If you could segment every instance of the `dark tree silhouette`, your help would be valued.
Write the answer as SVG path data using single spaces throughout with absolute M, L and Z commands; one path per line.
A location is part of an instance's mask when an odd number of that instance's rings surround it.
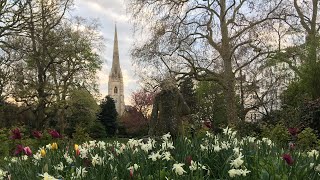
M 114 100 L 109 96 L 106 96 L 102 101 L 100 105 L 101 111 L 98 117 L 102 124 L 105 126 L 107 135 L 110 136 L 114 136 L 116 132 L 117 128 L 117 119 L 118 113 L 117 113 Z

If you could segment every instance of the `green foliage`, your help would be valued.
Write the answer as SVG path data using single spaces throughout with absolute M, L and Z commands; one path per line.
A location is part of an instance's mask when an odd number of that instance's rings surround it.
M 320 128 L 320 98 L 317 99 L 312 101 L 304 102 L 304 104 L 301 109 L 301 122 L 307 127 L 312 127 L 318 134 L 319 136 Z
M 201 83 L 200 81 L 196 90 L 198 110 L 197 117 L 198 120 L 209 120 L 212 122 L 214 126 L 221 127 L 225 126 L 227 122 L 226 114 L 226 104 L 222 89 L 217 83 L 213 82 L 206 81 L 202 81 Z
M 80 143 L 91 140 L 91 139 L 87 131 L 87 129 L 79 125 L 77 125 L 75 129 L 75 133 L 72 134 L 73 140 L 74 142 L 79 143 Z
M 312 129 L 308 127 L 309 128 L 306 128 L 301 132 L 298 134 L 298 139 L 297 143 L 299 147 L 304 148 L 310 148 L 314 147 L 317 141 L 317 137 L 313 129 Z
M 98 118 L 103 125 L 105 126 L 106 130 L 108 136 L 114 136 L 117 130 L 117 119 L 118 113 L 117 113 L 114 100 L 109 96 L 106 96 L 102 101 L 100 105 L 101 111 L 99 115 L 98 114 Z
M 280 145 L 282 145 L 286 148 L 289 140 L 290 135 L 287 129 L 283 124 L 280 123 L 274 126 L 265 126 L 262 131 L 262 137 L 267 137 L 273 141 Z
M 0 129 L 0 143 L 1 141 L 0 150 L 0 163 L 2 158 L 3 157 L 7 156 L 9 155 L 9 151 L 8 136 L 8 129 L 4 128 Z
M 78 126 L 82 126 L 85 131 L 89 132 L 91 126 L 93 125 L 97 118 L 96 116 L 99 110 L 99 107 L 90 92 L 84 89 L 78 89 L 72 91 L 68 103 L 70 107 L 68 110 L 68 114 L 67 121 L 69 124 L 68 133 L 71 134 L 75 131 L 75 127 Z
M 225 128 L 221 134 L 215 134 L 208 132 L 202 132 L 202 137 L 190 139 L 181 136 L 173 141 L 171 137 L 154 139 L 132 139 L 128 140 L 108 139 L 104 142 L 100 142 L 92 141 L 85 144 L 79 144 L 82 150 L 81 153 L 86 153 L 87 159 L 83 159 L 75 154 L 73 143 L 57 142 L 58 149 L 54 149 L 46 148 L 46 155 L 40 159 L 35 159 L 32 155 L 26 159 L 13 157 L 6 158 L 5 163 L 0 164 L 0 169 L 9 172 L 12 179 L 36 179 L 45 172 L 58 179 L 130 179 L 130 173 L 129 167 L 136 165 L 136 169 L 132 170 L 133 179 L 161 179 L 166 177 L 169 179 L 193 179 L 197 180 L 214 179 L 232 179 L 230 171 L 236 171 L 247 170 L 245 174 L 241 173 L 233 174 L 235 179 L 245 179 L 249 180 L 256 179 L 319 179 L 318 171 L 316 167 L 320 163 L 320 159 L 314 156 L 320 152 L 316 150 L 308 152 L 296 150 L 292 151 L 274 144 L 271 140 L 266 138 L 258 139 L 254 137 L 248 137 L 238 138 L 236 132 L 229 128 Z M 178 175 L 173 168 L 177 163 L 182 163 L 183 173 Z M 77 169 L 79 170 L 80 166 L 87 171 L 79 174 L 81 177 L 75 178 Z M 55 169 L 62 161 L 64 166 L 62 171 Z M 192 171 L 189 164 L 191 160 L 195 163 Z M 164 160 L 165 153 L 170 153 L 168 160 Z M 146 145 L 152 147 L 150 151 L 145 151 Z M 166 147 L 164 150 L 164 144 L 170 144 L 175 147 Z M 35 148 L 31 150 L 35 152 L 39 149 Z M 68 162 L 66 157 L 72 160 L 72 162 Z M 156 160 L 153 160 L 149 157 L 154 156 Z M 159 152 L 158 156 L 153 155 L 157 152 Z M 117 166 L 117 172 L 113 169 Z M 286 154 L 286 159 L 282 158 Z M 314 163 L 314 167 L 309 166 Z
M 241 137 L 250 136 L 260 136 L 262 130 L 259 123 L 253 122 L 240 122 L 242 123 L 238 123 L 236 129 L 238 132 L 238 133 Z
M 90 137 L 95 139 L 99 139 L 104 138 L 107 136 L 105 127 L 103 126 L 101 122 L 97 120 L 98 121 L 95 121 L 93 125 L 90 129 Z

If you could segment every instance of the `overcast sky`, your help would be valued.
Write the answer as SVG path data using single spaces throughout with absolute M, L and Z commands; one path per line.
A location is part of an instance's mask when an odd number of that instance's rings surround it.
M 105 39 L 105 49 L 102 57 L 104 61 L 102 68 L 98 75 L 99 76 L 100 92 L 103 97 L 107 95 L 108 91 L 108 81 L 109 73 L 111 69 L 112 62 L 113 48 L 113 41 L 114 37 L 115 23 L 117 24 L 118 37 L 119 45 L 120 63 L 124 79 L 124 83 L 125 103 L 130 105 L 130 96 L 132 92 L 139 88 L 138 83 L 138 78 L 134 75 L 134 71 L 130 55 L 130 49 L 133 42 L 133 35 L 132 26 L 129 22 L 129 18 L 126 13 L 125 5 L 124 0 L 75 0 L 75 7 L 71 14 L 75 15 L 80 16 L 87 19 L 98 19 L 100 26 L 101 24 L 100 30 L 103 35 Z

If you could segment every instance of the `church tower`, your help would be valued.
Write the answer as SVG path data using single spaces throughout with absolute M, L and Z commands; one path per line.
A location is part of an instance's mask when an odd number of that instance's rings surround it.
M 115 102 L 116 109 L 119 115 L 121 116 L 124 111 L 125 107 L 124 100 L 124 93 L 123 78 L 120 66 L 119 57 L 118 41 L 117 34 L 117 29 L 115 25 L 114 45 L 113 54 L 113 59 L 111 71 L 109 75 L 108 90 L 108 94 Z

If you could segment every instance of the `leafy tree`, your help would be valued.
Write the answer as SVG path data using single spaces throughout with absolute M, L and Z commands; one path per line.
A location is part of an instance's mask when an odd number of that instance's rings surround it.
M 117 113 L 114 100 L 109 96 L 106 96 L 102 101 L 100 105 L 101 111 L 99 115 L 98 114 L 98 118 L 105 127 L 106 128 L 106 132 L 108 136 L 113 136 L 116 134 L 117 128 L 117 119 L 118 113 Z
M 70 135 L 75 132 L 75 127 L 77 126 L 82 127 L 84 131 L 88 133 L 90 129 L 96 121 L 99 110 L 100 109 L 94 98 L 90 93 L 90 92 L 85 89 L 77 89 L 72 91 L 70 95 L 70 99 L 68 99 L 67 119 L 68 125 L 68 134 Z
M 196 89 L 197 101 L 198 110 L 197 115 L 200 120 L 210 120 L 213 124 L 213 126 L 219 127 L 227 122 L 226 119 L 227 119 L 225 105 L 226 107 L 226 104 L 222 90 L 220 86 L 213 82 L 207 81 L 202 81 L 204 82 L 199 82 Z

